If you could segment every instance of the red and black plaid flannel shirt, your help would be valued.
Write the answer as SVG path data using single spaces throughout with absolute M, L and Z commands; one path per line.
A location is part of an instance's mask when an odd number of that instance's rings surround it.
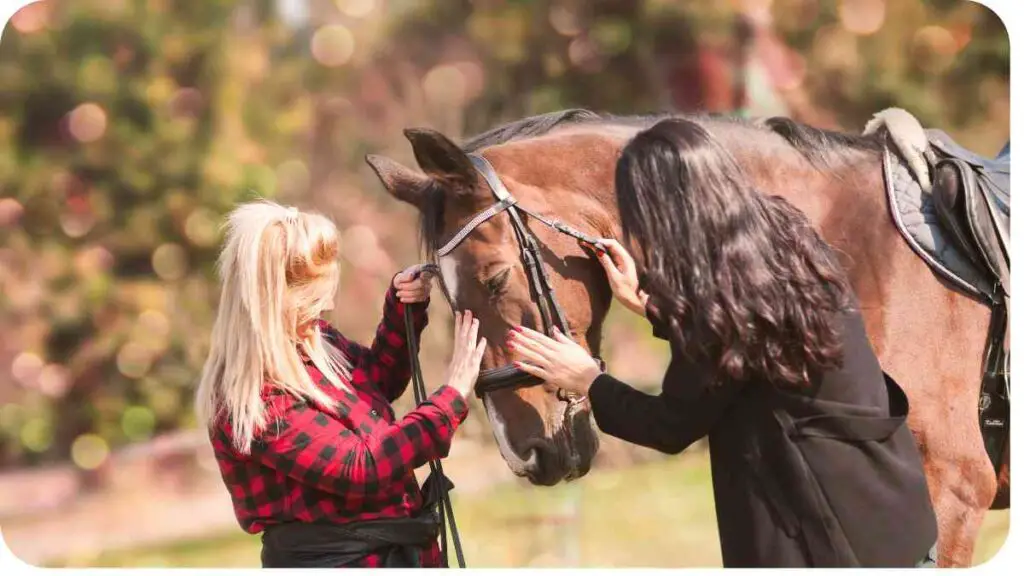
M 338 402 L 333 410 L 326 410 L 270 388 L 264 388 L 268 423 L 246 456 L 232 449 L 230 424 L 225 419 L 211 431 L 211 439 L 222 477 L 231 495 L 237 519 L 245 531 L 259 534 L 267 525 L 292 521 L 324 521 L 342 523 L 371 519 L 408 517 L 420 511 L 422 496 L 413 470 L 432 459 L 447 456 L 455 429 L 466 417 L 468 406 L 456 389 L 443 385 L 421 405 L 397 421 L 390 404 L 405 392 L 411 375 L 402 314 L 412 312 L 418 336 L 427 325 L 426 304 L 406 306 L 398 300 L 393 284 L 386 295 L 383 318 L 370 349 L 348 340 L 324 321 L 320 324 L 323 334 L 352 361 L 351 392 L 335 389 L 310 362 L 305 363 L 312 378 Z M 435 542 L 424 549 L 419 562 L 424 567 L 440 566 L 440 552 Z M 366 567 L 380 566 L 382 558 L 373 554 L 360 565 Z

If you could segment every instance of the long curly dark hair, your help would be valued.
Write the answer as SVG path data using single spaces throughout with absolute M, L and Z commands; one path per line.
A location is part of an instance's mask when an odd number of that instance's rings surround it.
M 782 198 L 762 196 L 751 187 L 734 158 L 699 125 L 684 119 L 667 119 L 636 135 L 625 148 L 616 167 L 617 198 L 627 244 L 633 240 L 641 250 L 642 287 L 650 294 L 652 307 L 674 346 L 695 361 L 707 364 L 719 376 L 739 380 L 764 379 L 775 385 L 807 385 L 816 372 L 843 364 L 839 314 L 852 303 L 846 277 L 831 249 L 815 231 L 803 213 Z

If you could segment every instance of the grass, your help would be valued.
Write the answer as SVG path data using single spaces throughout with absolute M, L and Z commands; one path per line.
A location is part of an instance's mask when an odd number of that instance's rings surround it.
M 455 495 L 454 502 L 467 562 L 472 567 L 580 566 L 585 567 L 712 567 L 721 565 L 707 457 L 701 451 L 689 451 L 682 456 L 620 470 L 595 472 L 575 483 L 544 489 L 511 483 L 481 494 Z M 160 547 L 110 552 L 84 562 L 68 561 L 63 565 L 119 567 L 259 567 L 260 537 L 234 533 L 217 538 L 175 543 Z M 988 513 L 976 548 L 975 564 L 989 560 L 1002 546 L 1010 523 L 1008 511 Z

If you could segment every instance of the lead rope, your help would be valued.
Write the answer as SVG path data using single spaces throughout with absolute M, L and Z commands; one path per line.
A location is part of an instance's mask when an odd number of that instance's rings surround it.
M 431 474 L 435 479 L 435 484 L 440 486 L 441 494 L 438 513 L 439 517 L 442 567 L 448 568 L 446 519 L 451 529 L 452 539 L 458 563 L 460 568 L 466 568 L 465 560 L 449 494 L 449 479 L 445 476 L 440 459 L 436 459 L 429 462 Z M 406 310 L 403 314 L 406 332 L 406 338 L 412 370 L 414 398 L 418 407 L 425 401 L 427 396 L 418 355 L 418 344 L 411 314 Z

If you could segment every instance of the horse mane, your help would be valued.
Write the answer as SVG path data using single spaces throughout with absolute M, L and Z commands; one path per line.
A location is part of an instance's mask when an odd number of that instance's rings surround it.
M 487 147 L 547 134 L 556 128 L 568 125 L 593 124 L 608 124 L 626 126 L 648 127 L 663 119 L 679 115 L 671 112 L 661 112 L 626 116 L 595 112 L 587 109 L 575 108 L 533 116 L 510 122 L 487 131 L 469 139 L 461 147 L 467 153 L 477 152 Z M 689 118 L 700 119 L 700 118 L 743 121 L 721 113 L 711 113 L 698 115 L 688 115 Z
M 781 137 L 815 167 L 823 170 L 841 168 L 847 165 L 850 161 L 861 157 L 862 152 L 881 153 L 884 147 L 883 134 L 877 133 L 866 136 L 823 129 L 804 124 L 787 117 L 772 117 L 759 122 L 762 126 Z
M 577 124 L 589 121 L 598 121 L 603 119 L 603 115 L 584 109 L 569 109 L 561 111 L 553 112 L 529 117 L 504 124 L 480 134 L 466 141 L 461 148 L 468 153 L 475 152 L 487 147 L 546 134 L 556 127 L 566 124 Z

